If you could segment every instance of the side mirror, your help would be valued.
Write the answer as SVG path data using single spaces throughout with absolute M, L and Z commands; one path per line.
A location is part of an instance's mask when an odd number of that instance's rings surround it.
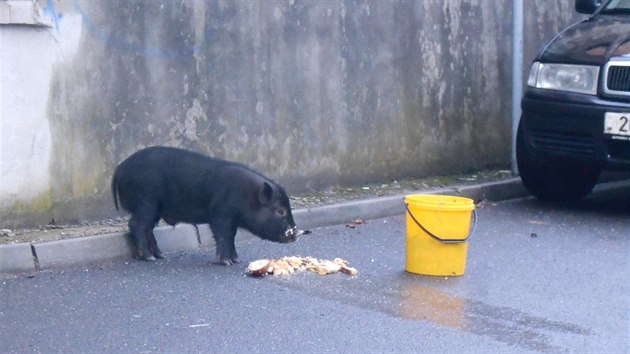
M 575 8 L 576 12 L 584 14 L 592 14 L 601 6 L 602 2 L 601 0 L 575 0 Z

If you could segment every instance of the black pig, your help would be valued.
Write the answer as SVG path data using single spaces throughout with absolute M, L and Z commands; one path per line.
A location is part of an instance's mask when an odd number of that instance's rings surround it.
M 239 163 L 209 157 L 199 153 L 171 147 L 149 147 L 135 153 L 118 165 L 112 178 L 112 189 L 115 206 L 118 210 L 118 199 L 122 207 L 131 214 L 129 225 L 131 238 L 141 259 L 151 261 L 163 257 L 152 231 L 161 218 L 171 225 L 181 222 L 193 224 L 208 223 L 215 239 L 217 254 L 220 263 L 227 265 L 239 262 L 234 242 L 237 228 L 244 228 L 263 239 L 284 243 L 295 241 L 303 231 L 297 229 L 292 215 L 288 196 L 282 187 L 259 173 Z

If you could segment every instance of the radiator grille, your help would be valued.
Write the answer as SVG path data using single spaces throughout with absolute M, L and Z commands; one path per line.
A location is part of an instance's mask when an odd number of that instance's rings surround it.
M 605 73 L 606 78 L 604 91 L 608 94 L 630 96 L 630 63 L 626 62 L 611 62 L 606 66 Z
M 611 158 L 630 161 L 630 142 L 626 141 L 609 141 L 608 146 L 609 154 Z
M 607 85 L 609 90 L 630 92 L 630 66 L 609 66 Z

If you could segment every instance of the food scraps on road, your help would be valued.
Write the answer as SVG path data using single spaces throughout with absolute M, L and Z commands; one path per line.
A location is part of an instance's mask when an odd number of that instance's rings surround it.
M 257 276 L 261 277 L 268 274 L 279 275 L 287 275 L 306 270 L 314 272 L 320 275 L 325 275 L 340 272 L 350 275 L 355 275 L 359 272 L 354 268 L 349 266 L 347 261 L 340 258 L 336 258 L 332 260 L 327 260 L 310 257 L 287 256 L 281 258 L 272 260 L 268 259 L 261 259 L 251 262 L 248 267 L 248 273 L 253 276 Z
M 366 224 L 365 223 L 364 219 L 358 218 L 352 221 L 352 222 L 345 225 L 348 228 L 353 229 L 358 225 Z

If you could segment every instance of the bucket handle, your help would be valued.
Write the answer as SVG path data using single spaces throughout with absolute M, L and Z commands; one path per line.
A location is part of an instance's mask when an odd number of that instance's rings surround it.
M 477 216 L 476 209 L 473 209 L 472 218 L 472 227 L 468 235 L 463 239 L 444 239 L 437 236 L 432 233 L 422 226 L 418 220 L 414 217 L 409 208 L 407 203 L 404 203 L 407 211 L 413 220 L 416 224 L 421 229 L 428 235 L 435 240 L 441 243 L 448 244 L 462 243 L 466 242 L 469 238 L 473 234 L 477 224 Z

